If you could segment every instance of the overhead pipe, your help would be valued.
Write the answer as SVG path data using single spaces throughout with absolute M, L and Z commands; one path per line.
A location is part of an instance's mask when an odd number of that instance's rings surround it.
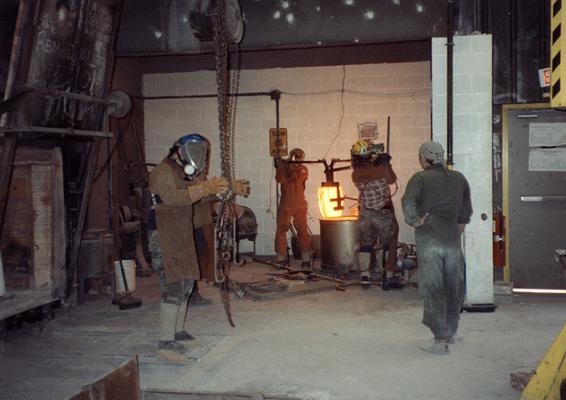
M 454 165 L 453 158 L 453 49 L 454 45 L 453 40 L 453 28 L 454 0 L 447 0 L 447 40 L 446 44 L 447 48 L 447 119 L 447 165 L 449 169 Z
M 218 97 L 218 94 L 202 94 L 200 95 L 179 95 L 157 96 L 132 96 L 133 98 L 143 100 L 153 100 L 176 99 L 187 99 L 210 98 L 214 98 Z M 278 90 L 273 90 L 266 92 L 256 92 L 234 93 L 227 93 L 227 96 L 232 97 L 245 97 L 264 96 L 268 96 L 272 99 L 278 101 L 282 92 Z
M 275 100 L 276 129 L 277 135 L 279 135 L 280 123 L 280 101 L 282 92 L 277 89 L 266 92 L 256 92 L 234 93 L 228 93 L 227 96 L 244 97 L 269 96 L 271 100 Z M 182 95 L 160 96 L 132 96 L 137 99 L 148 100 L 182 99 L 216 98 L 218 94 L 202 94 L 200 95 Z M 279 205 L 280 196 L 278 188 L 276 188 L 276 207 L 280 206 Z M 274 168 L 276 161 L 274 158 Z

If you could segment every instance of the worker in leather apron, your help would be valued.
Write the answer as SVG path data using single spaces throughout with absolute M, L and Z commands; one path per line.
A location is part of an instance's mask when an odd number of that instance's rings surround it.
M 288 160 L 277 160 L 276 167 L 276 180 L 281 186 L 281 196 L 277 211 L 277 226 L 275 238 L 275 248 L 277 255 L 277 262 L 283 264 L 287 262 L 287 233 L 291 227 L 291 221 L 297 233 L 298 245 L 301 254 L 302 268 L 309 269 L 312 267 L 311 235 L 308 229 L 307 220 L 307 212 L 308 206 L 305 196 L 305 184 L 308 177 L 308 170 L 303 164 L 290 162 L 287 161 L 301 161 L 305 159 L 305 154 L 303 150 L 299 148 L 295 148 L 289 152 Z
M 388 154 L 372 150 L 372 143 L 364 140 L 359 140 L 352 147 L 351 152 L 354 171 L 352 175 L 352 179 L 359 192 L 358 239 L 358 264 L 360 271 L 360 278 L 363 290 L 369 288 L 371 277 L 371 256 L 377 241 L 383 250 L 388 252 L 385 268 L 387 277 L 391 277 L 395 268 L 397 252 L 397 239 L 399 229 L 391 199 L 390 185 L 395 184 L 397 179 L 390 162 L 392 157 Z
M 439 143 L 430 141 L 421 145 L 419 151 L 419 161 L 423 170 L 414 174 L 409 181 L 402 199 L 402 205 L 406 223 L 414 227 L 415 231 L 418 271 L 419 291 L 424 303 L 423 324 L 430 328 L 434 335 L 433 340 L 422 343 L 419 347 L 426 351 L 439 354 L 448 354 L 449 345 L 463 339 L 457 332 L 460 312 L 464 301 L 465 281 L 464 259 L 461 247 L 461 235 L 472 214 L 472 208 L 469 185 L 465 177 L 460 172 L 448 170 L 444 162 L 444 150 Z
M 227 180 L 223 178 L 206 179 L 210 144 L 206 138 L 198 134 L 190 134 L 182 137 L 174 143 L 167 157 L 151 171 L 149 181 L 150 191 L 161 200 L 155 207 L 155 213 L 157 229 L 150 235 L 150 247 L 154 269 L 159 271 L 161 295 L 160 314 L 160 335 L 158 346 L 159 350 L 167 350 L 182 354 L 187 351 L 183 343 L 194 339 L 184 328 L 188 307 L 188 301 L 196 281 L 201 279 L 214 280 L 214 254 L 211 203 L 230 189 Z M 245 196 L 249 195 L 249 181 L 233 180 L 231 189 L 234 194 Z

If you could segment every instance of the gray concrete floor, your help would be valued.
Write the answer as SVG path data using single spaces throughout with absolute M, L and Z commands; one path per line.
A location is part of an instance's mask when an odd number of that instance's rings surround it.
M 418 343 L 429 338 L 431 333 L 420 323 L 422 309 L 414 288 L 386 292 L 377 287 L 364 292 L 357 287 L 348 287 L 344 293 L 334 291 L 266 301 L 231 298 L 235 328 L 228 326 L 216 287 L 202 285 L 201 293 L 215 301 L 211 306 L 191 307 L 187 328 L 198 340 L 181 364 L 169 363 L 156 355 L 159 291 L 156 276 L 137 279 L 137 295 L 144 299 L 141 309 L 119 311 L 106 296 L 90 296 L 85 305 L 69 311 L 62 311 L 41 331 L 33 325 L 11 332 L 2 345 L 0 355 L 0 400 L 63 399 L 132 356 L 139 356 L 142 387 L 193 391 L 262 393 L 320 400 L 403 399 L 482 399 L 519 399 L 520 395 L 509 383 L 509 373 L 534 369 L 566 321 L 566 297 L 516 296 L 513 304 L 500 305 L 494 313 L 462 313 L 460 333 L 465 337 L 464 341 L 451 347 L 450 356 L 439 356 L 426 353 L 417 348 Z M 233 278 L 242 281 L 266 278 L 265 272 L 276 272 L 267 266 L 250 264 L 233 268 Z

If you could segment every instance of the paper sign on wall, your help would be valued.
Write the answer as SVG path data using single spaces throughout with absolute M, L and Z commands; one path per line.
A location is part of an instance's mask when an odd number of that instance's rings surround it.
M 528 169 L 529 171 L 560 172 L 566 171 L 566 148 L 559 148 L 545 149 L 535 148 L 529 150 L 529 164 Z
M 529 123 L 529 147 L 545 147 L 566 145 L 566 123 Z

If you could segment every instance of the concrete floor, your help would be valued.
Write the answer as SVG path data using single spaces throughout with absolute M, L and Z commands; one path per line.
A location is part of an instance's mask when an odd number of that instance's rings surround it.
M 194 391 L 259 393 L 292 396 L 311 400 L 414 399 L 454 400 L 519 399 L 520 395 L 509 383 L 509 373 L 534 369 L 566 321 L 566 297 L 516 296 L 513 304 L 500 305 L 494 313 L 462 313 L 460 333 L 465 337 L 463 342 L 451 347 L 450 356 L 439 356 L 426 353 L 417 348 L 418 343 L 429 338 L 431 333 L 420 323 L 422 310 L 414 288 L 385 292 L 376 287 L 364 292 L 357 287 L 348 287 L 344 293 L 334 291 L 266 301 L 240 300 L 232 295 L 232 305 L 235 328 L 228 326 L 216 287 L 203 285 L 201 293 L 214 300 L 214 305 L 191 308 L 187 328 L 199 340 L 181 364 L 170 364 L 156 355 L 159 295 L 157 277 L 137 278 L 137 295 L 144 299 L 141 309 L 119 311 L 106 296 L 91 296 L 85 305 L 69 311 L 61 311 L 41 332 L 34 324 L 10 333 L 0 351 L 0 400 L 44 399 L 48 400 L 65 398 L 131 356 L 139 355 L 141 387 Z M 268 266 L 249 264 L 243 267 L 234 267 L 233 278 L 242 281 L 266 278 L 265 272 L 275 272 Z

